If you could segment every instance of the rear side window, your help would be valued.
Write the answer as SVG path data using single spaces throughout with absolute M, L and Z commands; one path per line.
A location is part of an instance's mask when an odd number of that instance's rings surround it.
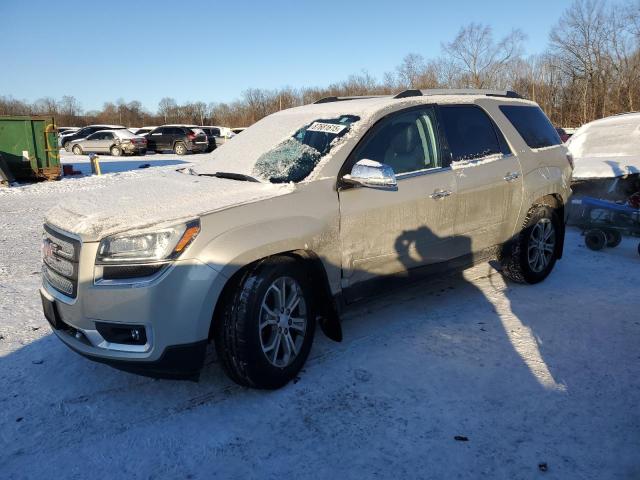
M 558 133 L 544 113 L 538 106 L 522 106 L 504 105 L 499 107 L 502 112 L 513 125 L 529 147 L 534 149 L 547 147 L 561 144 L 562 142 Z
M 471 105 L 456 105 L 454 106 L 441 106 L 440 110 L 445 131 L 453 161 L 471 160 L 481 158 L 489 155 L 502 153 L 504 149 L 500 142 L 492 121 L 489 117 L 481 108 Z

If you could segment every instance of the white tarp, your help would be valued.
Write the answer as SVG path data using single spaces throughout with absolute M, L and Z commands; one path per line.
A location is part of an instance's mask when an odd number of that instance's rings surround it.
M 592 122 L 581 127 L 568 142 L 567 146 L 574 157 L 575 167 L 573 174 L 573 179 L 612 178 L 636 173 L 640 173 L 640 113 L 634 113 L 610 117 Z

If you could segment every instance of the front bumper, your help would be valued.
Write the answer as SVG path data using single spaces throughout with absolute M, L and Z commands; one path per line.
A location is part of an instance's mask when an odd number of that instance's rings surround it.
M 185 260 L 177 261 L 143 283 L 113 282 L 105 285 L 94 283 L 94 265 L 97 243 L 84 243 L 81 248 L 77 298 L 70 298 L 56 290 L 44 279 L 40 292 L 46 301 L 53 302 L 63 328 L 54 328 L 54 332 L 69 348 L 86 357 L 125 370 L 149 375 L 175 378 L 195 375 L 202 365 L 215 304 L 227 280 L 212 268 L 196 260 Z M 130 325 L 144 327 L 146 334 L 146 343 L 141 345 L 110 343 L 99 333 L 97 324 L 106 324 L 115 326 Z

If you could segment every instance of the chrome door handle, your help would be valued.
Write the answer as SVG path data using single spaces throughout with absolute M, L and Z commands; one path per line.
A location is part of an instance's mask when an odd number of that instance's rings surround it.
M 510 172 L 505 175 L 504 180 L 508 182 L 511 182 L 519 178 L 520 177 L 520 173 L 518 172 Z
M 430 198 L 435 199 L 439 199 L 444 198 L 451 195 L 453 191 L 443 190 L 437 190 L 439 191 L 434 191 L 430 196 Z

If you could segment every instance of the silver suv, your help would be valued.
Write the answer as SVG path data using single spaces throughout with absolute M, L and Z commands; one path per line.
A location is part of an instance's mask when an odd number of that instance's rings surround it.
M 216 151 L 204 163 L 177 171 L 148 172 L 112 180 L 113 187 L 82 193 L 49 211 L 44 228 L 42 301 L 45 314 L 61 341 L 80 354 L 122 369 L 151 375 L 198 378 L 208 343 L 213 341 L 222 365 L 231 378 L 240 384 L 261 388 L 280 388 L 298 373 L 311 350 L 316 324 L 333 340 L 342 339 L 339 316 L 344 307 L 388 285 L 499 257 L 506 277 L 529 284 L 543 281 L 563 252 L 565 210 L 572 168 L 565 147 L 539 106 L 508 91 L 407 91 L 394 96 L 326 99 L 268 116 Z

